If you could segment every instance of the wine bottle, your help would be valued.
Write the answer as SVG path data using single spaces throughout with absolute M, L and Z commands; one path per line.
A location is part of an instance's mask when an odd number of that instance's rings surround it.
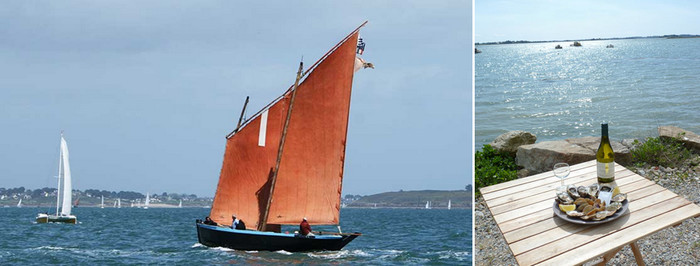
M 598 183 L 609 183 L 614 182 L 614 153 L 608 137 L 608 123 L 601 123 L 602 135 L 601 140 L 596 154 L 597 168 L 597 179 Z

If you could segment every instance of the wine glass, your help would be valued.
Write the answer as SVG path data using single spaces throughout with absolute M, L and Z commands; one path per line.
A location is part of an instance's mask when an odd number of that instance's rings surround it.
M 560 190 L 564 191 L 566 189 L 564 186 L 564 179 L 568 177 L 570 173 L 570 168 L 568 164 L 566 163 L 556 163 L 553 168 L 553 172 L 555 176 L 561 180 L 561 185 Z

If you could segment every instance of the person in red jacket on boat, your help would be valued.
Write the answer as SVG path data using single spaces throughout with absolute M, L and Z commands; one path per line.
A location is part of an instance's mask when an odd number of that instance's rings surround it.
M 301 235 L 306 236 L 314 236 L 314 235 L 311 230 L 311 228 L 308 222 L 306 217 L 304 217 L 302 222 L 300 224 L 300 231 Z

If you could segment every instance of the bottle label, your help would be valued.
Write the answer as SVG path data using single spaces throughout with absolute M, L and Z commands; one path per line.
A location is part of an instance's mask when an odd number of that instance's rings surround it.
M 614 166 L 614 162 L 608 163 L 597 162 L 597 176 L 600 178 L 614 178 L 614 171 L 615 173 Z

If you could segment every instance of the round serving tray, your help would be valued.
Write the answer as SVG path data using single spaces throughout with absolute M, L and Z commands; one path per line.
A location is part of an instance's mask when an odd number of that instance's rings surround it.
M 592 220 L 583 220 L 579 218 L 575 217 L 569 217 L 562 211 L 558 208 L 559 203 L 555 201 L 553 207 L 555 215 L 564 220 L 568 222 L 579 224 L 600 224 L 609 222 L 615 220 L 621 216 L 628 211 L 628 201 L 626 198 L 622 203 L 622 207 L 612 215 L 607 217 L 604 219 L 596 221 Z

